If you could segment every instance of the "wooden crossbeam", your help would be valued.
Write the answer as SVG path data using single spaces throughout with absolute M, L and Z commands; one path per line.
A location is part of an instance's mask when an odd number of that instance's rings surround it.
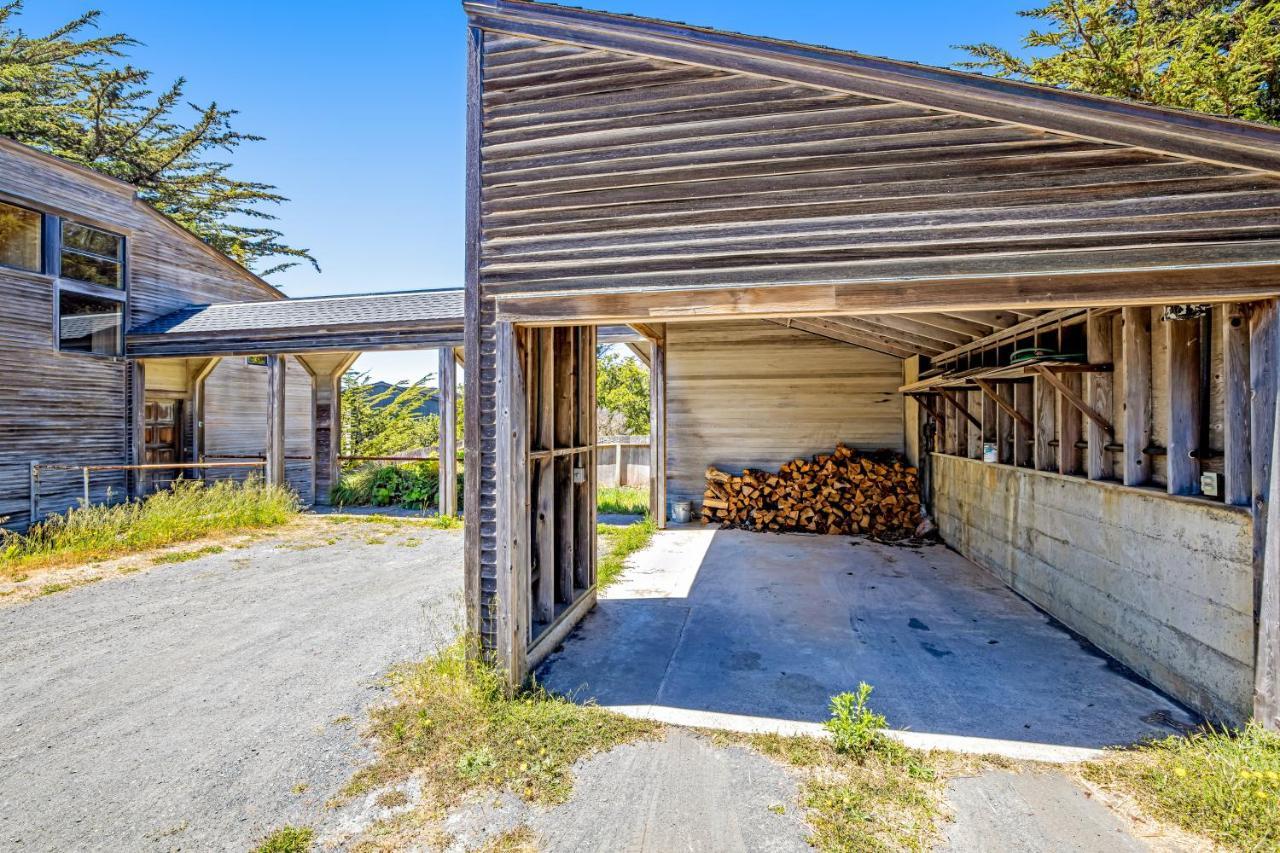
M 941 390 L 940 393 L 942 397 L 954 407 L 971 423 L 980 430 L 981 428 L 981 422 L 968 411 L 967 405 L 962 404 L 953 393 L 947 390 Z
M 930 400 L 931 394 L 921 393 L 907 395 L 912 397 L 936 420 L 945 425 L 947 417 L 943 412 L 936 408 Z
M 1026 428 L 1033 428 L 1032 424 L 1026 416 L 998 394 L 992 382 L 984 379 L 974 379 L 975 384 L 1003 411 Z
M 1036 373 L 1058 391 L 1065 400 L 1096 424 L 1104 431 L 1114 437 L 1114 429 L 1111 423 L 1091 406 L 1077 393 L 1065 383 L 1050 369 L 1041 365 L 1036 367 Z

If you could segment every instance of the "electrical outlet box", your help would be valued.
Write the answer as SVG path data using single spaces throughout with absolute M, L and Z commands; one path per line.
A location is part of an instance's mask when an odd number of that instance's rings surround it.
M 580 467 L 575 467 L 573 470 L 573 475 L 572 480 L 574 484 L 582 484 L 586 482 L 586 472 L 584 468 Z
M 1222 475 L 1214 472 L 1205 472 L 1201 474 L 1200 481 L 1201 491 L 1203 495 L 1213 497 L 1221 497 L 1222 493 Z

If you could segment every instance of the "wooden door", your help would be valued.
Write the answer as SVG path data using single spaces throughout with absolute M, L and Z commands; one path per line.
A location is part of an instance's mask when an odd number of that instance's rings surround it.
M 144 428 L 145 453 L 144 462 L 149 465 L 181 462 L 181 402 L 176 400 L 147 399 L 145 403 Z M 148 492 L 170 486 L 178 474 L 177 470 L 149 470 L 145 479 Z

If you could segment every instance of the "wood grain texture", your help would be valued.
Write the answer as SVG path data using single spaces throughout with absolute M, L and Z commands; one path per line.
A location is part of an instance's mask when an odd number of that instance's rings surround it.
M 1123 341 L 1121 354 L 1125 379 L 1125 416 L 1123 438 L 1124 471 L 1123 482 L 1127 485 L 1141 485 L 1150 481 L 1152 474 L 1149 455 L 1145 452 L 1151 441 L 1152 360 L 1151 343 L 1151 311 L 1146 308 L 1124 308 L 1123 313 Z
M 1250 506 L 1252 491 L 1251 476 L 1249 326 L 1246 306 L 1234 303 L 1223 306 L 1221 329 L 1222 333 L 1223 367 L 1222 375 L 1223 397 L 1224 502 L 1238 506 Z
M 761 321 L 741 321 L 734 323 L 668 325 L 667 333 L 667 476 L 669 501 L 698 501 L 703 493 L 705 468 L 710 465 L 733 472 L 749 467 L 771 470 L 796 457 L 829 451 L 840 441 L 859 449 L 903 449 L 903 399 L 897 392 L 902 370 L 900 360 Z

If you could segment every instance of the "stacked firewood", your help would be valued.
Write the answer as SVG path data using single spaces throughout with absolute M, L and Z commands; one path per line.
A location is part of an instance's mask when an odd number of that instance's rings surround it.
M 889 541 L 911 537 L 922 519 L 917 469 L 889 450 L 864 455 L 842 444 L 834 452 L 784 463 L 776 474 L 746 469 L 739 477 L 710 467 L 706 471 L 707 484 L 701 512 L 704 521 L 751 530 L 805 532 L 848 535 L 861 534 Z

